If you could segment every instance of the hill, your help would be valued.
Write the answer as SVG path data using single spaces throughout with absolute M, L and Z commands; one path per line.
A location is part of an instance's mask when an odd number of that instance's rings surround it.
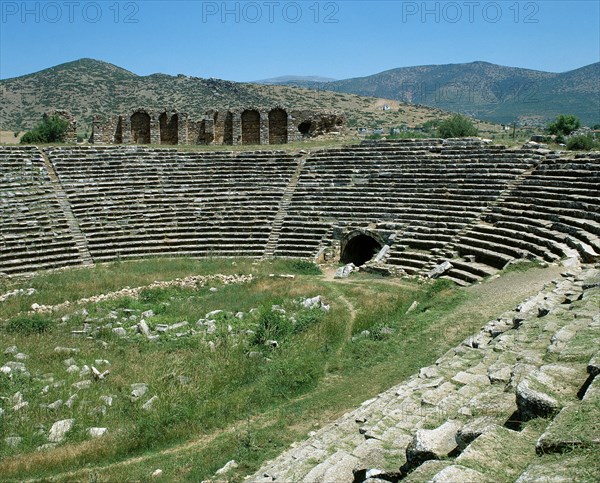
M 562 113 L 576 114 L 586 124 L 592 125 L 600 122 L 600 62 L 563 73 L 555 73 L 502 66 L 481 61 L 463 64 L 432 65 L 397 68 L 369 76 L 324 83 L 289 81 L 284 84 L 362 95 L 387 98 L 410 103 L 420 104 L 463 113 L 478 118 L 494 122 L 505 123 L 532 121 L 542 124 Z
M 280 76 L 273 78 L 266 79 L 254 81 L 251 83 L 262 84 L 282 84 L 296 82 L 332 82 L 337 79 L 319 76 L 305 76 L 287 75 L 285 76 Z
M 207 79 L 182 75 L 174 76 L 159 74 L 140 76 L 112 64 L 92 59 L 81 59 L 27 75 L 0 81 L 0 95 L 3 101 L 0 107 L 0 130 L 28 130 L 38 123 L 43 113 L 56 109 L 67 109 L 76 117 L 81 134 L 89 129 L 94 116 L 99 115 L 103 117 L 128 112 L 141 107 L 152 109 L 177 109 L 199 119 L 207 109 L 248 106 L 267 107 L 276 105 L 291 106 L 298 109 L 324 109 L 344 111 L 347 115 L 350 126 L 397 126 L 401 124 L 416 125 L 432 119 L 441 118 L 447 115 L 439 110 L 421 106 L 413 106 L 350 94 L 325 91 L 323 92 L 288 86 L 239 83 L 211 78 Z M 385 103 L 392 105 L 394 111 L 382 111 L 381 106 Z

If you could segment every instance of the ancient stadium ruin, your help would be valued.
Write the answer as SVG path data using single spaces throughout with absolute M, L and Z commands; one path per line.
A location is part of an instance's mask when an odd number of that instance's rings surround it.
M 201 120 L 192 119 L 188 114 L 176 111 L 137 109 L 133 113 L 113 116 L 107 120 L 96 117 L 93 123 L 91 142 L 99 144 L 141 144 L 164 145 L 272 145 L 283 144 L 329 133 L 339 133 L 345 122 L 344 116 L 339 113 L 322 111 L 292 110 L 279 106 L 268 109 L 253 107 L 213 110 L 206 111 Z
M 575 432 L 569 424 L 584 412 L 596 421 L 600 387 L 599 333 L 600 254 L 600 153 L 570 154 L 528 147 L 509 149 L 479 139 L 384 141 L 310 151 L 215 151 L 135 146 L 0 146 L 0 281 L 43 270 L 153 257 L 244 257 L 256 259 L 279 257 L 356 265 L 375 272 L 417 278 L 416 287 L 426 278 L 441 277 L 460 285 L 484 282 L 459 294 L 481 288 L 496 296 L 498 287 L 521 301 L 487 320 L 478 320 L 479 307 L 469 306 L 477 326 L 461 328 L 471 335 L 460 342 L 463 335 L 404 380 L 322 427 L 309 426 L 310 434 L 274 459 L 257 463 L 247 481 L 521 481 L 540 481 L 550 474 L 582 480 L 577 449 L 598 450 L 597 427 Z M 138 344 L 151 348 L 154 361 L 162 343 L 172 340 L 182 345 L 190 337 L 194 353 L 214 354 L 203 337 L 216 327 L 214 306 L 191 329 L 186 322 L 151 324 L 155 313 L 139 306 L 140 320 L 126 306 L 111 319 L 107 342 L 89 335 L 105 323 L 73 303 L 73 332 L 61 326 L 72 346 L 88 343 L 102 356 L 94 365 L 130 346 L 139 357 Z M 145 414 L 162 400 L 144 382 L 126 379 L 127 371 L 107 377 L 109 369 L 95 370 L 93 379 L 78 380 L 64 387 L 74 408 L 89 412 L 88 396 L 75 397 L 104 382 L 119 384 L 111 394 Z M 139 112 L 120 122 L 120 137 L 132 132 L 137 141 L 173 142 L 181 119 Z M 76 423 L 71 408 L 61 400 L 39 408 L 53 418 L 62 410 L 66 416 L 40 435 L 41 449 L 14 455 L 20 462 L 13 474 L 25 471 L 31 457 L 72 442 L 55 437 L 56 424 L 68 433 Z M 527 296 L 513 291 L 511 273 L 493 276 L 513 263 L 528 260 L 550 265 L 543 279 L 533 281 Z M 159 471 L 146 460 L 154 455 L 149 452 L 94 461 L 108 466 L 91 468 L 99 473 L 138 462 L 149 477 Z M 2 376 L 32 367 L 35 359 L 10 347 L 3 352 Z M 367 360 L 378 346 L 367 330 L 353 331 L 355 314 L 348 324 L 346 351 L 366 339 Z M 249 282 L 253 276 L 197 275 L 151 286 L 178 284 L 189 288 L 211 277 L 222 277 L 230 284 Z M 359 281 L 333 283 L 331 310 L 348 294 L 365 289 Z M 28 402 L 20 392 L 8 396 L 5 417 L 20 420 Z M 89 476 L 76 458 L 55 471 L 72 480 L 83 480 Z M 238 117 L 253 141 L 263 135 L 254 112 Z M 56 347 L 47 359 L 63 365 L 61 358 L 83 357 L 78 348 Z M 143 292 L 147 287 L 127 287 L 93 297 L 94 301 Z M 331 307 L 318 296 L 298 302 L 323 312 Z M 25 314 L 54 310 L 71 302 L 46 307 L 25 302 Z M 421 322 L 420 304 L 401 306 L 401 313 Z M 170 365 L 166 379 L 181 388 L 187 379 Z M 24 440 L 21 428 L 3 441 L 13 451 Z M 264 275 L 264 279 L 291 286 L 294 274 Z M 399 325 L 392 343 L 417 344 Z M 118 432 L 120 427 L 94 426 L 90 438 Z M 260 351 L 242 354 L 243 365 L 262 363 Z M 259 346 L 266 351 L 283 351 L 282 341 L 269 340 Z M 159 454 L 166 459 L 191 445 L 186 442 Z M 461 307 L 451 320 L 462 325 L 467 312 Z M 222 480 L 234 466 L 228 462 L 214 477 Z M 421 342 L 429 347 L 438 344 L 425 331 Z M 279 141 L 285 134 L 283 128 L 273 131 L 270 140 Z M 21 288 L 2 295 L 6 301 L 26 291 Z M 223 337 L 240 337 L 233 328 L 223 330 Z M 374 325 L 381 336 L 396 329 Z M 286 311 L 269 300 L 267 311 Z M 50 376 L 31 373 L 40 385 Z M 207 298 L 222 290 L 204 287 Z M 163 466 L 166 478 L 175 476 L 171 467 Z M 232 325 L 246 316 L 231 313 Z M 88 378 L 78 367 L 72 378 Z M 184 357 L 178 362 L 199 373 Z M 234 133 L 224 124 L 223 137 Z M 148 122 L 160 128 L 148 133 Z M 284 119 L 278 110 L 271 118 Z
M 275 257 L 295 257 L 313 260 L 341 260 L 399 275 L 424 275 L 438 265 L 448 261 L 442 276 L 461 284 L 476 282 L 516 260 L 533 259 L 553 262 L 569 256 L 592 262 L 600 251 L 599 199 L 593 195 L 598 186 L 599 153 L 581 154 L 571 157 L 558 153 L 527 148 L 509 149 L 477 140 L 429 140 L 370 143 L 297 155 L 286 151 L 228 152 L 181 151 L 134 146 L 126 147 L 79 146 L 67 147 L 0 147 L 3 178 L 0 243 L 0 273 L 13 274 L 87 263 L 161 255 Z M 132 128 L 138 140 L 147 141 L 148 116 L 138 112 L 132 118 Z M 167 133 L 175 135 L 173 120 L 162 118 Z

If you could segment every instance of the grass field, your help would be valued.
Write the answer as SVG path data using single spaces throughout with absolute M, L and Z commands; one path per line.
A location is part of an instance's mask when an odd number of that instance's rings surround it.
M 315 265 L 300 261 L 158 259 L 100 265 L 90 269 L 74 269 L 0 282 L 0 296 L 22 288 L 25 292 L 7 297 L 0 305 L 2 344 L 0 351 L 2 364 L 19 356 L 26 369 L 0 375 L 0 435 L 0 481 L 50 478 L 54 481 L 104 481 L 147 480 L 155 469 L 161 468 L 164 481 L 202 481 L 233 458 L 240 465 L 228 478 L 238 481 L 296 440 L 427 365 L 489 320 L 539 288 L 526 279 L 528 273 L 544 273 L 540 268 L 509 273 L 494 282 L 529 287 L 489 299 L 496 289 L 459 289 L 444 281 L 424 283 L 359 274 L 344 282 L 327 280 Z M 72 428 L 61 441 L 47 447 L 53 423 L 72 418 Z M 193 276 L 209 277 L 185 282 L 150 286 L 154 281 L 170 281 Z M 57 308 L 39 314 L 30 311 L 33 303 Z M 89 428 L 107 428 L 103 437 L 91 438 Z M 115 294 L 97 303 L 83 299 L 111 292 Z M 141 319 L 145 320 L 152 336 L 140 334 Z M 93 370 L 111 372 L 103 378 L 93 378 Z M 4 437 L 21 438 L 11 446 Z M 320 296 L 311 306 L 305 299 Z M 140 289 L 123 293 L 127 287 Z M 407 311 L 416 300 L 416 309 Z

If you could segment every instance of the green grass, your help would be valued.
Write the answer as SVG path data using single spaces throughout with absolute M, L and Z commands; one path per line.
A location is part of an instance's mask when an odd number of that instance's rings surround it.
M 462 310 L 475 296 L 444 281 L 422 284 L 415 281 L 391 281 L 365 274 L 342 283 L 324 281 L 312 264 L 290 260 L 263 261 L 222 259 L 156 259 L 41 274 L 33 278 L 6 282 L 0 293 L 17 288 L 36 288 L 37 294 L 11 297 L 0 306 L 2 344 L 0 355 L 2 363 L 13 359 L 2 352 L 11 344 L 30 357 L 24 361 L 30 376 L 16 372 L 11 379 L 1 378 L 0 390 L 4 415 L 0 420 L 0 434 L 24 438 L 16 449 L 0 441 L 0 481 L 59 476 L 58 481 L 104 481 L 147 480 L 154 469 L 161 468 L 167 481 L 202 481 L 232 458 L 240 464 L 230 480 L 238 481 L 299 438 L 431 363 L 481 325 L 481 316 L 496 316 L 508 307 Z M 142 289 L 139 298 L 126 297 L 94 304 L 75 304 L 78 299 L 128 287 L 148 286 L 152 281 L 218 273 L 254 275 L 249 283 L 188 288 L 176 287 Z M 51 451 L 38 453 L 54 421 L 73 417 L 76 423 L 64 442 Z M 131 329 L 149 309 L 155 314 L 146 320 L 151 329 L 186 321 L 188 325 L 151 342 Z M 76 390 L 72 385 L 91 376 L 66 371 L 69 357 L 81 369 L 93 366 L 111 372 L 105 380 L 93 381 L 89 388 Z M 73 305 L 43 316 L 43 333 L 27 317 L 31 303 L 54 304 L 69 300 Z M 331 310 L 303 308 L 300 299 L 320 295 Z M 195 324 L 210 311 L 225 310 L 213 316 L 215 329 L 209 333 Z M 19 390 L 30 406 L 15 413 L 8 402 Z M 131 383 L 146 383 L 149 391 L 137 401 L 130 400 Z M 86 430 L 91 427 L 108 427 L 108 436 L 91 440 Z M 77 392 L 72 406 L 50 409 L 43 406 L 58 400 L 67 401 Z M 91 325 L 89 336 L 71 335 L 87 323 Z M 111 331 L 120 324 L 130 336 L 121 339 Z M 149 412 L 141 407 L 154 394 L 159 397 Z M 79 351 L 69 354 L 55 352 L 55 347 L 75 347 Z M 414 300 L 419 302 L 417 310 L 405 313 Z M 176 331 L 186 332 L 192 329 L 198 332 L 177 337 Z M 277 347 L 264 343 L 272 339 L 277 340 Z M 282 278 L 279 274 L 294 274 L 296 278 Z

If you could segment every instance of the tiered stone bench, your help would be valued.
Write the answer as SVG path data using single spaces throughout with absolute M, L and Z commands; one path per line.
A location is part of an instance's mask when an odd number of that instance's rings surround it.
M 418 273 L 431 264 L 438 253 L 462 230 L 494 202 L 510 182 L 541 160 L 543 156 L 526 151 L 506 151 L 503 147 L 487 145 L 481 142 L 459 143 L 433 139 L 405 142 L 386 142 L 325 150 L 314 154 L 307 159 L 286 216 L 275 255 L 313 257 L 324 239 L 334 225 L 361 227 L 373 225 L 378 229 L 396 231 L 398 235 L 386 262 L 401 268 L 408 274 Z
M 81 260 L 74 240 L 66 219 L 51 183 L 41 153 L 34 147 L 1 147 L 0 155 L 0 272 L 7 274 L 34 272 L 39 270 L 81 264 Z
M 282 152 L 233 153 L 229 152 L 198 153 L 164 149 L 109 147 L 51 148 L 47 153 L 52 160 L 95 261 L 177 254 L 193 256 L 240 256 L 259 257 L 263 255 L 271 227 L 285 188 L 296 167 L 295 158 Z
M 499 269 L 515 259 L 536 259 L 554 262 L 566 257 L 577 257 L 585 262 L 596 260 L 600 254 L 600 198 L 598 194 L 600 183 L 600 160 L 597 155 L 577 155 L 574 159 L 564 158 L 550 154 L 529 173 L 521 179 L 496 203 L 480 222 L 476 223 L 458 239 L 455 248 L 462 257 L 473 256 L 477 262 Z M 463 271 L 449 271 L 448 277 L 473 282 L 479 279 L 478 273 L 463 262 Z
M 129 146 L 86 146 L 51 148 L 45 151 L 47 167 L 39 151 L 25 147 L 0 147 L 5 183 L 1 186 L 3 226 L 1 232 L 0 272 L 11 273 L 125 258 L 178 255 L 199 256 L 275 256 L 312 258 L 332 241 L 334 227 L 371 230 L 395 234 L 394 242 L 382 262 L 399 273 L 424 275 L 437 264 L 450 260 L 453 268 L 442 276 L 464 285 L 493 274 L 516 259 L 537 259 L 552 262 L 571 256 L 589 263 L 600 255 L 600 202 L 596 193 L 600 184 L 600 153 L 573 156 L 532 149 L 508 149 L 478 140 L 451 140 L 429 139 L 378 142 L 318 151 L 304 157 L 276 151 L 244 152 L 197 152 Z
M 554 471 L 566 481 L 577 480 L 577 471 L 590 471 L 575 464 L 565 464 L 562 469 L 548 454 L 566 452 L 572 447 L 600 448 L 600 429 L 596 423 L 600 401 L 600 313 L 600 270 L 589 268 L 576 274 L 567 273 L 516 308 L 489 322 L 478 332 L 403 383 L 363 403 L 360 407 L 314 433 L 305 441 L 297 443 L 276 459 L 268 462 L 247 481 L 268 482 L 407 481 L 538 481 Z M 585 412 L 590 422 L 585 431 L 574 434 L 573 427 L 577 412 Z M 547 418 L 534 425 L 523 424 L 535 418 Z

